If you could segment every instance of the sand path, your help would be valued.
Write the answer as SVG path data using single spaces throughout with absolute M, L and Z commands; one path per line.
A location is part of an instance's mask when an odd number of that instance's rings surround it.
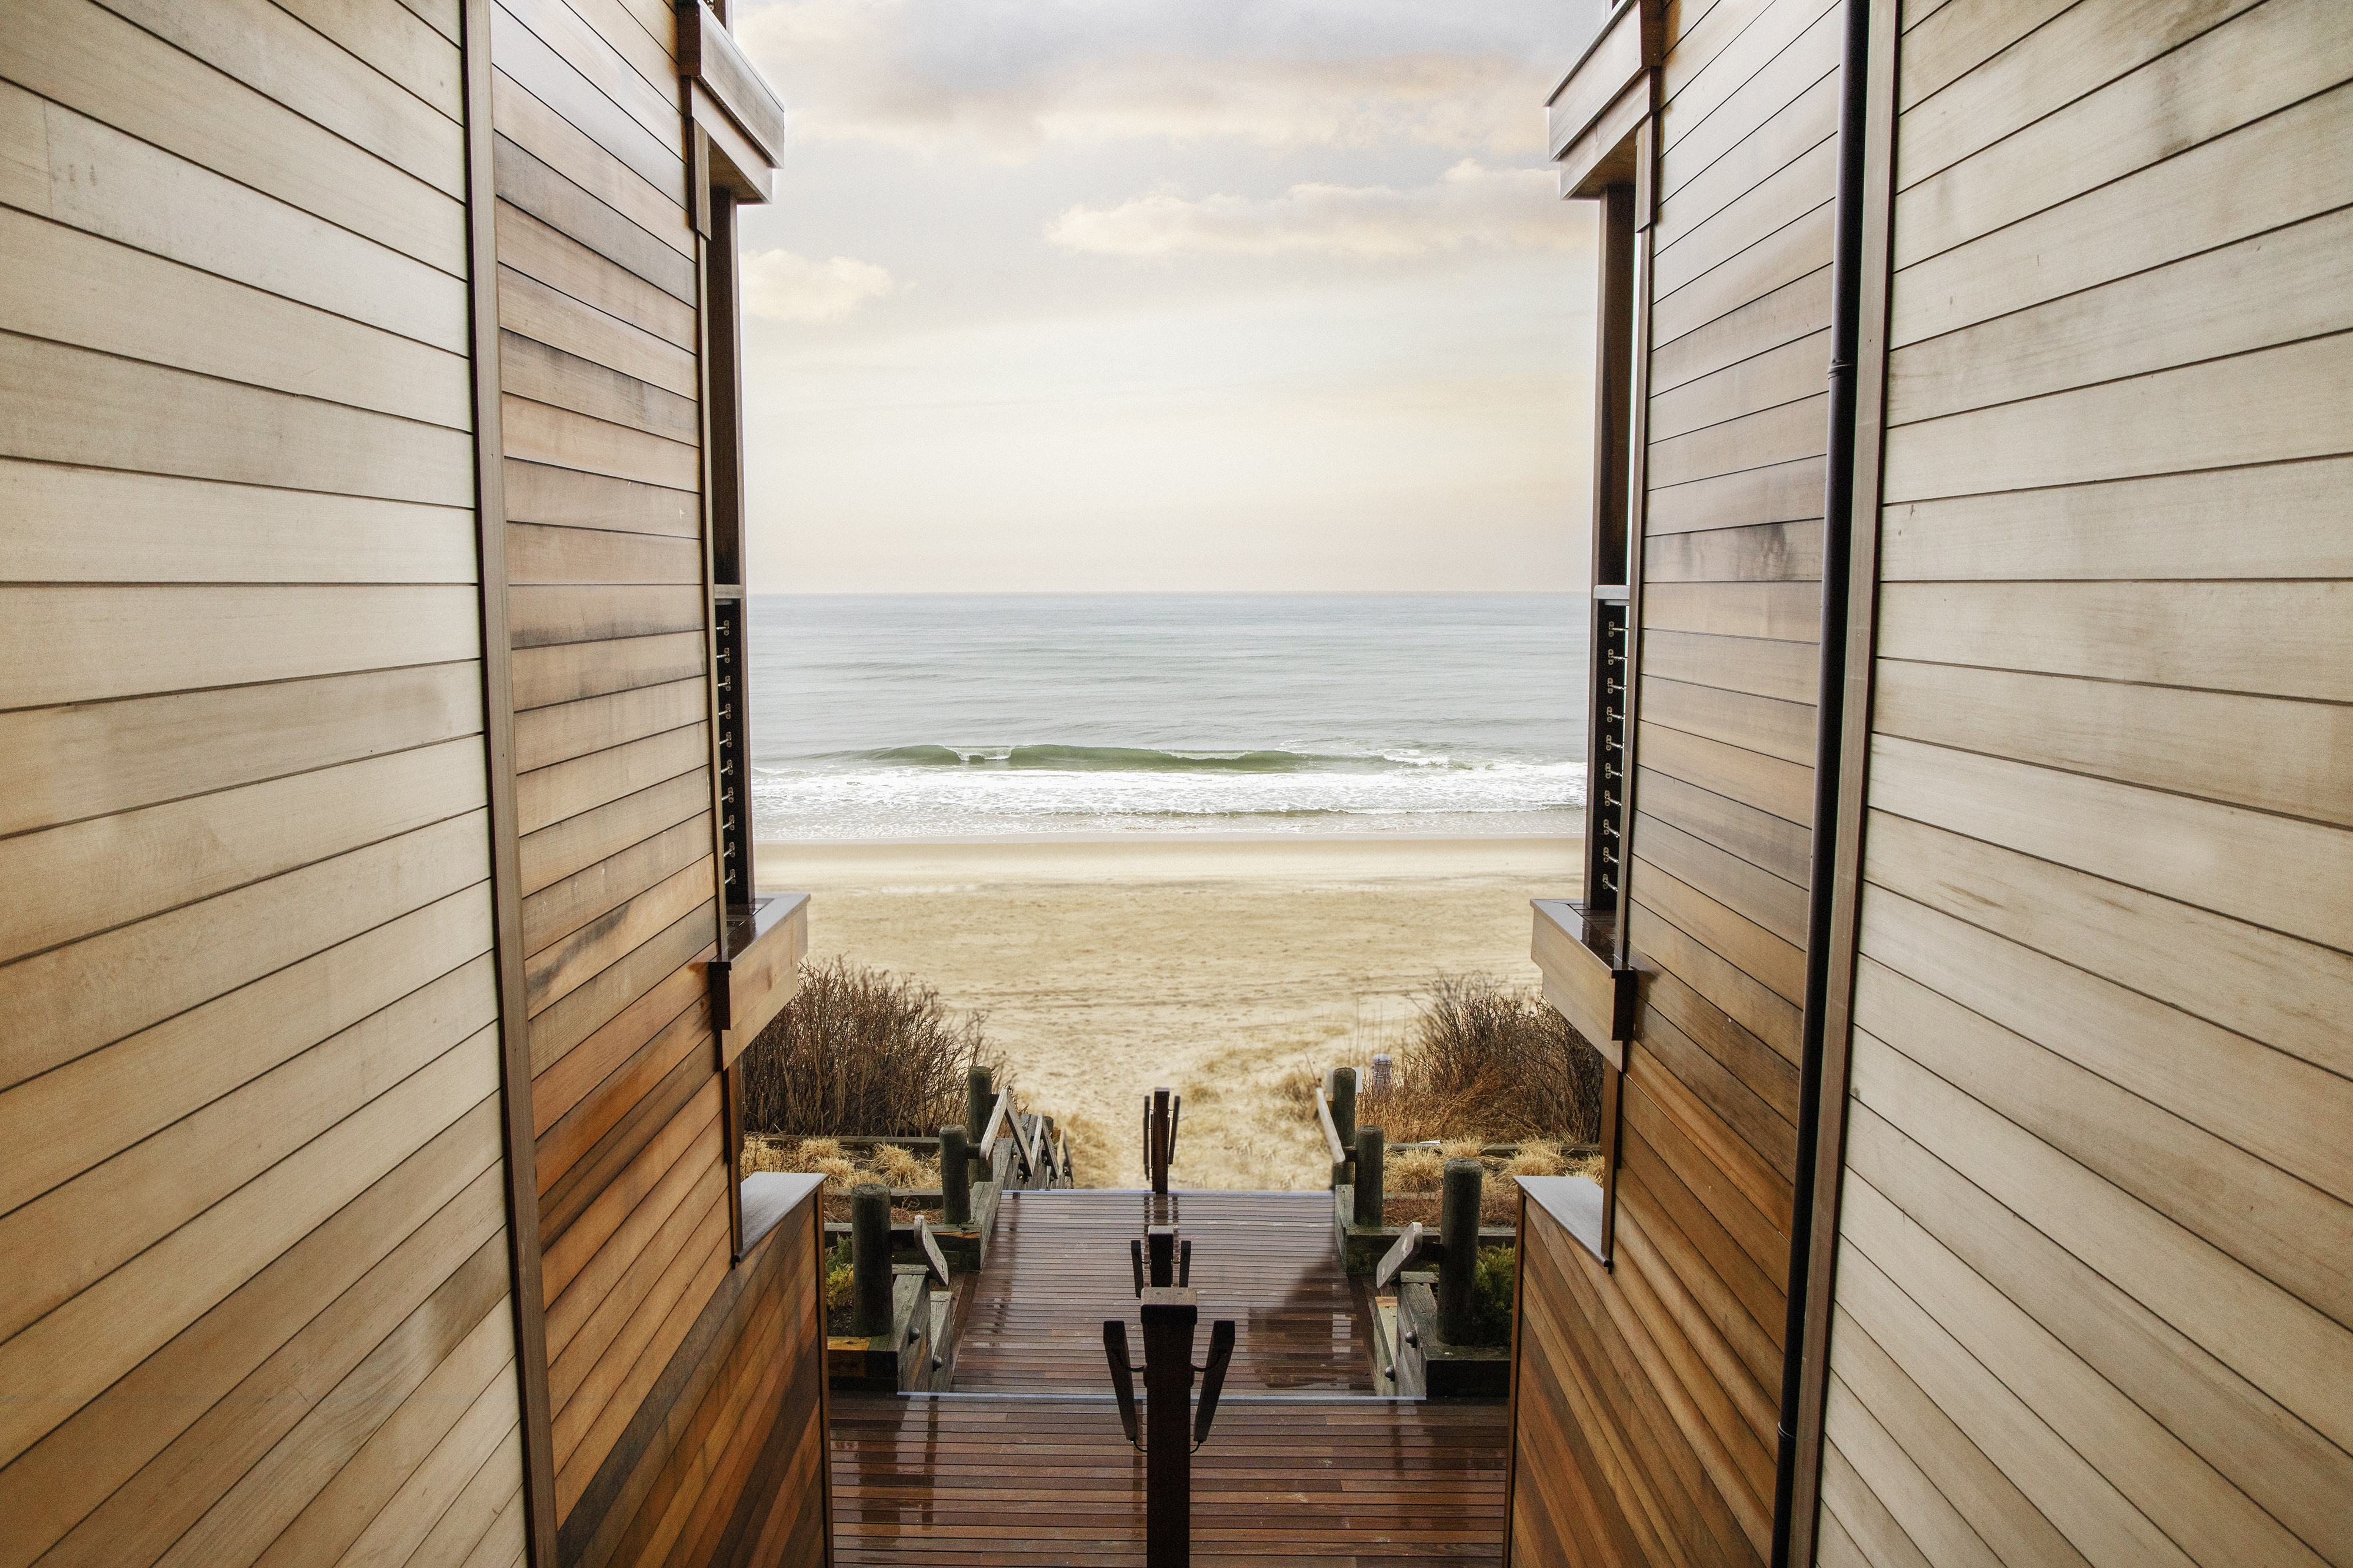
M 1186 1095 L 1175 1177 L 1187 1185 L 1258 1190 L 1319 1187 L 1329 1176 L 1322 1138 L 1279 1100 L 1274 1086 L 1293 1068 L 1361 1060 L 1397 1045 L 1414 1015 L 1414 999 L 1435 973 L 1488 973 L 1533 986 L 1528 899 L 1576 895 L 1578 840 L 1399 838 L 760 846 L 761 887 L 811 892 L 811 958 L 841 956 L 934 984 L 952 1007 L 986 1011 L 988 1036 L 1008 1059 L 1026 1104 L 1047 1110 L 1067 1131 L 1082 1184 L 1140 1185 L 1140 1098 L 1157 1083 Z

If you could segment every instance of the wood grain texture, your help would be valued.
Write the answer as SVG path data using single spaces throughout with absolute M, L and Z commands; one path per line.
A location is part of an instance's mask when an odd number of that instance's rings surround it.
M 438 743 L 480 731 L 480 679 L 470 662 L 108 702 L 18 710 L 0 714 L 0 834 L 13 834 L 257 782 L 308 767 L 330 766 Z
M 1832 249 L 1832 205 L 1826 190 L 1815 206 L 1796 216 L 1740 254 L 1737 266 L 1719 266 L 1656 298 L 1653 308 L 1654 342 L 1669 343 L 1710 324 L 1727 321 L 1733 313 L 1772 299 L 1778 290 L 1807 279 L 1828 266 Z
M 12 170 L 11 205 L 123 244 L 458 353 L 466 346 L 466 306 L 463 282 L 433 266 L 401 254 L 82 114 L 0 83 L 0 165 Z
M 95 1282 L 367 1103 L 376 1084 L 400 1082 L 480 1029 L 490 1010 L 485 965 L 475 963 L 427 985 L 146 1140 L 47 1189 L 0 1219 L 0 1258 L 7 1260 L 20 1290 L 0 1324 L 10 1331 Z
M 1927 1073 L 1871 1035 L 1859 1033 L 1854 1058 L 1856 1094 L 1882 1118 L 1906 1130 L 1924 1148 L 1968 1176 L 2090 1267 L 2105 1274 L 2330 1440 L 2341 1442 L 2348 1418 L 2323 1393 L 2353 1360 L 2353 1333 L 2321 1314 Z
M 613 157 L 591 135 L 571 123 L 560 111 L 501 68 L 493 79 L 493 120 L 501 137 L 520 146 L 655 243 L 685 258 L 691 257 L 681 179 L 675 196 Z
M 2048 1050 L 2342 1199 L 2353 1202 L 2353 1160 L 2329 1135 L 2353 1101 L 2342 1079 L 2304 1062 L 1895 894 L 1874 888 L 1865 900 L 1865 957 L 1945 996 L 1991 1023 L 2031 1038 Z
M 2344 826 L 2353 825 L 2353 780 L 2343 763 L 2353 756 L 2353 715 L 2338 705 L 1891 660 L 1878 668 L 1878 729 L 1883 732 Z
M 691 443 L 700 439 L 701 416 L 692 400 L 662 391 L 629 375 L 511 332 L 502 336 L 501 351 L 502 384 L 517 396 L 584 414 L 638 432 Z
M 1658 678 L 1791 701 L 1810 702 L 1819 683 L 1820 656 L 1813 644 L 1651 629 L 1643 637 L 1643 668 Z
M 694 258 L 647 230 L 515 140 L 501 124 L 493 163 L 498 196 L 691 307 L 696 300 Z
M 1882 527 L 1882 567 L 1888 581 L 2231 579 L 2243 577 L 2339 578 L 2353 576 L 2353 541 L 2328 524 L 2327 501 L 2353 479 L 2353 459 L 2338 458 L 2189 474 L 2132 478 L 2096 484 L 1906 503 L 1885 509 Z M 2224 513 L 2232 519 L 2228 530 L 2212 525 Z
M 316 1405 L 373 1354 L 398 1360 L 405 1352 L 385 1341 L 406 1323 L 470 1326 L 469 1292 L 486 1309 L 503 1289 L 502 1205 L 495 1109 L 487 1102 L 427 1144 L 0 1473 L 0 1492 L 22 1529 L 9 1537 L 12 1566 L 57 1541 L 50 1561 L 81 1566 L 153 1560 Z
M 1645 521 L 1646 536 L 1820 519 L 1823 503 L 1823 460 L 1819 458 L 1799 458 L 1650 490 Z
M 1895 262 L 1899 268 L 2056 206 L 2179 154 L 2341 84 L 2353 71 L 2353 58 L 2327 7 L 2305 0 L 2242 10 L 2241 16 L 2059 110 L 1902 193 L 1897 199 Z M 2051 52 L 2056 31 L 2018 55 L 2007 83 L 1996 73 L 1983 79 L 1997 89 L 2035 77 L 2027 97 L 2070 69 Z M 2142 47 L 2177 27 L 2233 8 L 2209 1 L 2171 7 L 2171 14 L 2137 29 Z M 2168 184 L 2196 186 L 2199 166 L 2191 163 L 2163 177 Z M 2077 52 L 2081 65 L 2122 51 L 2111 44 Z M 2148 236 L 2142 245 L 2178 243 L 2179 237 Z M 2162 125 L 2147 118 L 2167 105 L 2172 107 Z M 2102 26 L 2095 14 L 2085 14 L 2078 25 Z
M 509 521 L 700 539 L 701 510 L 693 494 L 557 468 L 510 461 L 504 466 Z
M 501 201 L 496 213 L 498 252 L 501 268 L 562 293 L 618 321 L 628 322 L 691 352 L 695 346 L 695 314 L 691 306 L 628 270 L 627 267 L 512 203 Z
M 470 439 L 462 432 L 16 336 L 0 336 L 0 411 L 9 430 L 8 455 L 28 458 L 453 506 L 469 505 L 471 490 Z
M 1883 810 L 2330 947 L 2353 951 L 2353 837 L 2337 828 L 1883 736 L 1873 742 L 1873 802 Z
M 2199 1130 L 2195 1126 L 1883 967 L 1872 963 L 1859 972 L 1858 998 L 1882 1029 L 1905 1040 L 1913 1059 L 1983 1104 L 2338 1321 L 2352 1316 L 2345 1278 L 2327 1262 L 2353 1245 L 2353 1205 Z M 2178 1179 L 2184 1163 L 2201 1172 L 2194 1187 Z
M 518 651 L 559 643 L 608 644 L 625 639 L 649 638 L 660 633 L 702 630 L 708 614 L 700 590 L 683 586 L 593 585 L 573 586 L 516 585 L 510 590 L 511 629 Z M 635 649 L 608 648 L 583 655 L 589 658 L 613 658 L 627 660 Z
M 532 1032 L 534 1077 L 620 1015 L 622 1010 L 702 954 L 715 934 L 716 910 L 695 910 L 534 1019 Z
M 694 631 L 636 636 L 624 639 L 550 645 L 517 649 L 512 658 L 517 711 L 691 678 L 706 670 L 707 656 L 702 636 Z
M 0 915 L 0 956 L 16 957 L 328 858 L 352 845 L 390 838 L 480 808 L 484 795 L 479 746 L 464 738 L 0 840 L 0 875 L 17 889 L 21 900 Z
M 501 400 L 504 450 L 510 458 L 683 489 L 692 489 L 699 482 L 701 461 L 696 447 L 562 407 L 510 394 Z
M 1817 583 L 1802 581 L 1786 582 L 1647 583 L 1642 606 L 1643 628 L 1699 634 L 1725 638 L 1767 638 L 1808 645 L 1818 642 L 1821 626 L 1820 592 Z
M 1645 678 L 1641 683 L 1646 722 L 1757 752 L 1796 765 L 1810 765 L 1813 753 L 1814 710 L 1810 706 L 1657 678 Z
M 1897 816 L 1875 814 L 1871 827 L 1878 840 L 1866 872 L 1871 881 L 2075 965 L 2120 982 L 2340 1075 L 2353 1068 L 2353 1044 L 2334 1023 L 2345 1016 L 2348 987 L 2353 987 L 2353 957 L 2213 914 Z
M 50 1397 L 0 1412 L 0 1451 L 11 1459 L 111 1382 L 121 1367 L 143 1358 L 259 1271 L 289 1246 L 496 1089 L 496 1058 L 491 1037 L 484 1034 L 370 1102 L 366 1109 L 140 1256 L 135 1267 L 118 1269 L 0 1345 L 0 1372 L 20 1384 L 38 1374 Z
M 705 726 L 699 721 L 518 776 L 518 804 L 524 834 L 530 835 L 547 826 L 616 801 L 653 785 L 709 765 Z
M 34 328 L 43 339 L 126 358 L 459 429 L 470 426 L 464 362 L 435 347 L 210 275 L 75 228 L 0 210 L 0 318 Z M 120 305 L 125 297 L 153 301 L 155 313 L 125 314 Z M 332 385 L 322 387 L 318 368 L 324 362 L 336 365 Z
M 1662 393 L 1757 354 L 1777 349 L 1827 328 L 1831 318 L 1830 276 L 1826 265 L 1785 283 L 1670 340 L 1654 340 L 1651 363 L 1653 389 Z
M 501 323 L 505 331 L 543 343 L 646 383 L 654 387 L 691 401 L 697 394 L 693 353 L 625 318 L 616 317 L 510 268 L 502 268 L 500 276 Z
M 2353 113 L 2353 92 L 2340 87 L 2223 135 L 2237 121 L 2234 108 L 2216 109 L 2209 94 L 2192 90 L 2171 100 L 2193 116 L 2213 114 L 2209 140 L 2148 168 L 2138 162 L 2189 129 L 2172 113 L 2159 122 L 2119 121 L 2126 144 L 2103 184 L 2003 226 L 1954 234 L 1947 248 L 1907 263 L 1894 279 L 1890 342 L 1899 346 L 2099 284 L 2330 210 L 2338 204 L 2316 162 Z M 2106 161 L 2063 159 L 2070 180 Z M 2160 96 L 2127 110 L 2144 114 L 2169 100 L 2153 79 Z M 2017 270 L 2029 257 L 2048 258 L 2029 274 Z
M 1644 725 L 1639 740 L 1641 765 L 1778 818 L 1789 825 L 1803 825 L 1811 818 L 1812 768 L 1807 763 L 1785 762 L 1764 753 L 1694 733 L 1656 725 Z
M 572 527 L 557 528 L 512 522 L 509 526 L 510 583 L 529 585 L 628 584 L 700 584 L 703 565 L 694 542 Z
M 2353 211 L 2312 219 L 1904 348 L 1890 360 L 1888 418 L 1903 423 L 2264 348 L 2347 329 L 2353 313 L 2332 286 L 2341 269 L 2338 258 L 2353 238 Z
M 2119 582 L 1890 584 L 1882 595 L 1883 656 L 2104 679 L 2344 702 L 2353 696 L 2353 582 L 2295 580 L 2259 582 Z
M 13 1027 L 0 1042 L 0 1083 L 15 1083 L 211 1000 L 433 901 L 482 883 L 480 814 L 445 822 L 0 968 L 0 1001 L 7 1006 Z
M 119 580 L 126 552 L 139 560 L 142 583 L 471 584 L 475 575 L 470 510 L 0 458 L 0 580 L 31 583 L 108 583 Z M 89 515 L 109 515 L 114 525 L 103 532 L 78 526 Z
M 1853 1170 L 1870 1186 L 1873 1205 L 1896 1204 L 1924 1230 L 2176 1434 L 2198 1445 L 2203 1457 L 2315 1550 L 2340 1558 L 2353 1526 L 2336 1507 L 2353 1461 L 2124 1291 L 1863 1107 L 1853 1124 Z
M 449 191 L 393 173 L 380 160 L 277 101 L 220 75 L 154 35 L 88 0 L 37 7 L 18 19 L 16 83 L 101 121 L 112 127 L 456 277 L 465 267 L 463 206 Z M 450 159 L 459 146 L 456 128 L 441 121 L 439 156 Z M 307 35 L 290 17 L 271 10 L 293 45 Z M 331 81 L 323 89 L 355 100 L 364 76 L 354 76 L 353 91 Z

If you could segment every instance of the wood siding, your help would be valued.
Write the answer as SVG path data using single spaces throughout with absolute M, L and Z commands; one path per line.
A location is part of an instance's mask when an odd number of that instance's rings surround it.
M 328 7 L 53 0 L 9 8 L 0 118 L 0 1563 L 511 1563 L 524 1552 L 522 1439 L 507 1229 L 480 645 L 468 291 L 468 168 L 458 6 L 375 0 Z
M 1762 1563 L 1770 1551 L 1778 1404 L 1788 1286 L 1812 807 L 1835 134 L 1842 7 L 1832 0 L 1715 0 L 1666 6 L 1656 117 L 1644 305 L 1641 550 L 1636 568 L 1638 714 L 1626 930 L 1630 961 L 1643 974 L 1641 1019 L 1622 1079 L 1614 1258 L 1607 1270 L 1531 1205 L 1512 1555 L 1520 1563 Z
M 2339 8 L 2306 0 L 2008 6 L 1956 3 L 1906 7 L 1898 72 L 1878 651 L 1824 1461 L 1821 1562 L 2353 1563 L 2353 1170 L 2344 1130 L 2353 1124 L 2353 799 L 2347 791 L 2353 550 L 2343 517 L 2353 443 L 2353 235 L 2342 210 L 2353 39 Z
M 699 237 L 691 225 L 673 14 L 668 5 L 605 0 L 502 0 L 493 14 L 500 344 L 523 936 L 560 1561 L 567 1564 L 818 1562 L 825 1542 L 792 1521 L 822 1519 L 814 1391 L 820 1354 L 796 1303 L 814 1302 L 807 1269 L 780 1261 L 815 1244 L 775 1236 L 734 1264 L 723 1094 L 704 970 L 719 938 L 711 761 Z

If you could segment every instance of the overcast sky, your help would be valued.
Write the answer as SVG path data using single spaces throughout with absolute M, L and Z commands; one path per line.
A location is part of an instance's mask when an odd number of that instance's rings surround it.
M 754 586 L 770 592 L 898 591 L 1567 589 L 1584 576 L 1592 228 L 1586 205 L 1558 202 L 1544 154 L 1541 100 L 1568 63 L 1555 4 L 1479 0 L 746 0 L 736 26 L 792 116 L 774 203 L 744 216 L 747 432 Z

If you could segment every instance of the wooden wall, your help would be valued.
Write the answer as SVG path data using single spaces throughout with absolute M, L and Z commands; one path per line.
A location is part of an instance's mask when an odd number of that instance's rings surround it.
M 510 1563 L 525 1545 L 490 887 L 468 302 L 467 159 L 456 5 L 49 0 L 9 8 L 0 58 L 0 1561 L 9 1564 Z
M 1879 646 L 1820 1552 L 1822 1563 L 2353 1563 L 2353 587 L 2346 500 L 2353 476 L 2353 229 L 2344 212 L 2353 37 L 2340 6 L 2304 0 L 2034 7 L 1954 2 L 1907 6 L 1899 57 Z
M 1535 1366 L 1560 1384 L 1550 1431 L 1530 1426 L 1514 1502 L 1517 1563 L 1761 1563 L 1768 1553 L 1789 1240 L 1810 832 L 1835 127 L 1841 7 L 1818 0 L 1717 0 L 1668 6 L 1656 91 L 1656 208 L 1649 245 L 1642 537 L 1637 580 L 1639 702 L 1627 933 L 1644 1002 L 1622 1085 L 1613 1270 L 1563 1237 L 1538 1237 L 1529 1257 L 1522 1409 Z M 1559 1497 L 1537 1529 L 1528 1500 L 1547 1486 Z
M 733 1266 L 722 1089 L 702 964 L 718 953 L 708 673 L 699 241 L 691 222 L 672 13 L 662 0 L 503 0 L 493 14 L 500 344 L 522 903 L 556 1506 L 565 1563 L 710 1562 L 723 1538 L 743 1562 L 819 1561 L 817 1467 L 793 1441 L 817 1441 L 814 1394 L 787 1419 L 780 1391 L 818 1373 L 815 1340 L 805 1369 L 777 1355 L 791 1287 L 807 1290 L 807 1273 L 784 1268 L 780 1238 Z M 744 1493 L 747 1479 L 772 1479 L 777 1446 L 791 1450 L 802 1487 L 765 1536 L 774 1489 Z

